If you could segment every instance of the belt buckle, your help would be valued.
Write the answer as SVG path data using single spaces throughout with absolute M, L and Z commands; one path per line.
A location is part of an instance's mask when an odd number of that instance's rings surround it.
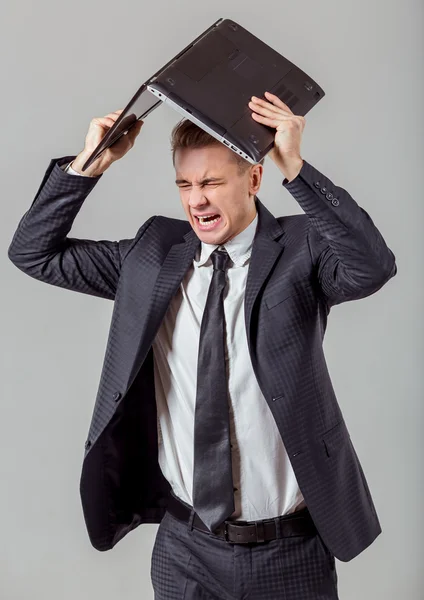
M 256 541 L 259 543 L 265 542 L 265 529 L 264 525 L 263 520 L 255 521 L 255 524 L 257 539 Z
M 226 521 L 224 521 L 224 540 L 228 543 L 234 543 L 233 541 L 228 539 L 228 522 Z
M 227 543 L 231 543 L 235 544 L 246 543 L 234 540 L 230 540 L 228 537 L 228 526 L 230 523 L 233 524 L 232 522 L 224 521 L 224 529 L 223 533 L 224 535 L 224 539 Z
M 256 542 L 259 543 L 265 542 L 265 533 L 263 521 L 259 520 L 260 521 L 255 521 L 251 524 L 255 525 L 256 534 L 257 536 Z M 249 541 L 245 542 L 241 542 L 228 539 L 228 521 L 224 521 L 224 538 L 226 542 L 231 543 L 249 543 Z M 239 523 L 247 524 L 249 524 L 244 521 Z

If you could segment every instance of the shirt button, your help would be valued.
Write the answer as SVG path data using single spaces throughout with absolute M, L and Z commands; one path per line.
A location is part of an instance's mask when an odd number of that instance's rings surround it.
M 326 187 L 322 187 L 320 190 L 322 194 L 326 194 L 327 190 L 327 189 Z
M 315 187 L 320 188 L 320 184 L 321 185 L 319 181 L 317 181 L 314 183 Z
M 326 195 L 326 197 L 329 201 L 330 200 L 333 198 L 333 194 L 330 192 L 329 191 Z
M 333 206 L 338 206 L 340 203 L 338 199 L 336 198 L 334 198 L 331 203 L 332 203 Z
M 119 400 L 121 397 L 121 393 L 119 392 L 115 392 L 113 396 L 113 398 L 115 402 Z

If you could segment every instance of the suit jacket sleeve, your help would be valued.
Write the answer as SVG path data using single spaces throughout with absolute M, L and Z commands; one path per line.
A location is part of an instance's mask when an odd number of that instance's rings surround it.
M 290 182 L 284 178 L 283 185 L 292 194 L 309 218 L 308 243 L 312 261 L 322 296 L 329 306 L 352 300 L 359 299 L 373 294 L 398 272 L 394 254 L 387 246 L 381 234 L 366 211 L 360 207 L 345 189 L 334 184 L 330 179 L 304 160 L 302 168 L 297 177 Z
M 73 160 L 76 156 L 68 156 L 57 159 L 52 159 L 34 199 L 30 207 L 20 220 L 8 250 L 8 257 L 20 270 L 32 277 L 46 283 L 78 292 L 114 300 L 122 263 L 131 248 L 141 237 L 156 216 L 150 217 L 139 229 L 134 238 L 123 239 L 118 241 L 80 239 L 67 236 L 85 199 L 103 175 L 95 177 L 76 176 L 64 171 L 61 167 Z

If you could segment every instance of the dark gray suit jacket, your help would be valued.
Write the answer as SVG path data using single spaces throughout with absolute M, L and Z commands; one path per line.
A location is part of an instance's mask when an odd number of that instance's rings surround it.
M 291 183 L 282 182 L 306 213 L 275 218 L 257 198 L 258 222 L 245 291 L 245 325 L 252 364 L 261 389 L 272 412 L 309 511 L 326 545 L 339 560 L 348 562 L 371 544 L 382 531 L 368 486 L 330 380 L 322 347 L 330 306 L 366 297 L 380 289 L 397 271 L 395 257 L 366 211 L 343 189 L 305 161 L 299 174 Z M 91 543 L 97 550 L 108 550 L 140 523 L 159 523 L 166 510 L 170 487 L 159 467 L 152 342 L 169 304 L 191 264 L 200 241 L 188 221 L 157 215 L 146 220 L 133 238 L 116 241 L 78 239 L 67 236 L 84 201 L 100 178 L 75 177 L 58 168 L 76 156 L 67 156 L 51 161 L 33 202 L 20 221 L 8 251 L 9 259 L 23 272 L 43 282 L 115 301 L 101 378 L 85 448 L 80 485 L 84 516 Z

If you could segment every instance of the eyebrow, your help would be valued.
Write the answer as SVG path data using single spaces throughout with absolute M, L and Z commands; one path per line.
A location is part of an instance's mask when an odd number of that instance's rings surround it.
M 200 181 L 199 183 L 203 184 L 206 183 L 223 180 L 223 177 L 209 177 L 211 178 L 206 178 Z M 176 184 L 185 183 L 191 183 L 184 179 L 178 179 L 174 181 Z

